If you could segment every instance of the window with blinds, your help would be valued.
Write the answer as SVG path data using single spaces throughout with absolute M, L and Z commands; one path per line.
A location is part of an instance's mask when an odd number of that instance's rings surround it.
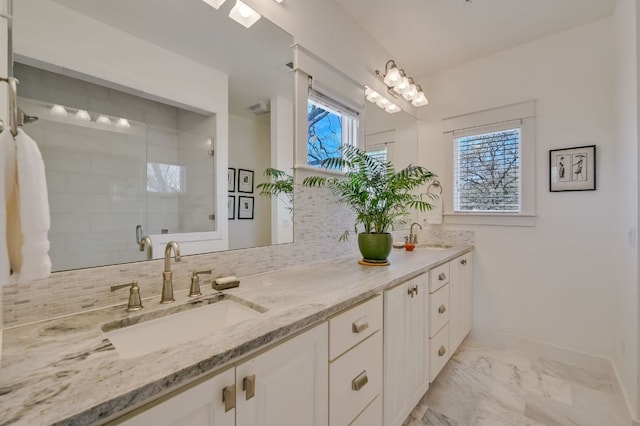
M 372 158 L 381 162 L 386 163 L 387 161 L 387 149 L 386 147 L 381 149 L 371 150 L 372 151 L 367 150 L 367 155 Z
M 521 128 L 514 128 L 492 132 L 454 137 L 454 212 L 520 212 L 521 200 L 521 171 L 520 156 Z

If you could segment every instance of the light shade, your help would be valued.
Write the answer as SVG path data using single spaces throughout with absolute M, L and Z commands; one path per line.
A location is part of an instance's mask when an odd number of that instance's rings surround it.
M 402 76 L 401 75 L 400 71 L 395 64 L 392 64 L 391 68 L 386 74 L 384 78 L 384 82 L 387 86 L 391 87 L 395 87 L 399 82 Z
M 75 118 L 84 121 L 91 121 L 91 117 L 87 111 L 85 110 L 79 109 L 75 115 Z
M 68 113 L 64 107 L 64 106 L 57 104 L 56 104 L 52 106 L 50 111 L 52 115 L 57 116 L 64 117 L 68 116 Z
M 374 103 L 378 101 L 381 97 L 379 93 L 372 89 L 368 87 L 366 87 L 365 92 L 365 96 L 367 100 Z
M 261 15 L 240 0 L 236 0 L 236 2 L 234 6 L 229 13 L 229 17 L 247 28 L 251 27 L 255 22 L 261 18 Z
M 217 10 L 226 0 L 201 0 L 203 1 L 209 5 Z
M 422 91 L 420 91 L 415 99 L 412 100 L 412 104 L 417 107 L 426 105 L 429 103 L 426 97 Z
M 392 103 L 384 109 L 388 113 L 395 113 L 400 111 L 401 109 L 396 105 Z
M 419 94 L 418 89 L 415 84 L 410 84 L 408 88 L 402 93 L 402 95 L 407 101 L 411 101 L 416 98 Z
M 116 127 L 121 128 L 130 128 L 131 126 L 128 120 L 124 118 L 119 118 L 116 123 Z
M 385 98 L 381 97 L 376 103 L 379 107 L 384 109 L 385 108 L 391 104 L 391 102 Z
M 285 0 L 274 0 L 278 3 L 281 3 Z
M 105 116 L 107 115 L 100 114 L 98 118 L 96 120 L 97 123 L 104 124 L 112 124 L 112 123 L 109 117 Z

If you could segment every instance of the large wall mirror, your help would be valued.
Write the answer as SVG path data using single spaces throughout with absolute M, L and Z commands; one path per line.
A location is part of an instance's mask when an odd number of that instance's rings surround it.
M 293 175 L 293 80 L 291 66 L 293 37 L 263 17 L 248 29 L 229 19 L 230 1 L 217 10 L 201 0 L 173 2 L 110 0 L 19 0 L 14 3 L 14 76 L 19 79 L 19 107 L 28 115 L 23 129 L 39 144 L 45 163 L 51 211 L 50 251 L 54 271 L 100 266 L 162 257 L 164 244 L 170 240 L 179 241 L 184 255 L 293 242 L 293 211 L 289 197 L 261 197 L 258 185 L 269 180 L 264 171 L 271 168 Z M 145 235 L 151 238 L 153 250 L 139 251 L 139 242 Z

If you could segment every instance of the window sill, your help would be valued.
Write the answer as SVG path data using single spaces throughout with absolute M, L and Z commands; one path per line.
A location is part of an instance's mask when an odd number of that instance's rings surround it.
M 536 226 L 536 216 L 529 214 L 523 214 L 505 213 L 501 214 L 497 213 L 444 213 L 444 224 L 465 225 L 507 226 L 511 226 L 532 227 Z

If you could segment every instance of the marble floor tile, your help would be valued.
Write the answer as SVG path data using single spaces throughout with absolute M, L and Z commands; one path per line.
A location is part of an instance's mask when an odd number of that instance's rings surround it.
M 614 393 L 611 379 L 607 375 L 560 362 L 540 357 L 534 353 L 506 350 L 482 345 L 476 342 L 465 341 L 432 384 L 429 390 L 402 426 L 563 426 L 624 426 L 624 405 Z

